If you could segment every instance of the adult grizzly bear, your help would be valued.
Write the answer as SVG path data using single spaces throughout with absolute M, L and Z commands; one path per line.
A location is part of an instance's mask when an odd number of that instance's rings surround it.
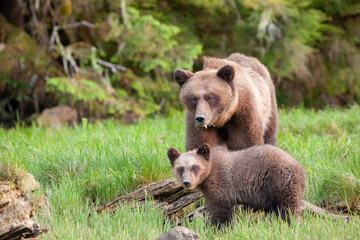
M 275 94 L 275 89 L 269 73 L 264 65 L 255 58 L 236 53 L 231 55 L 226 59 L 220 59 L 208 57 L 204 57 L 204 61 L 203 70 L 193 73 L 187 70 L 183 70 L 179 69 L 175 71 L 175 78 L 180 87 L 180 98 L 182 102 L 186 107 L 186 150 L 192 150 L 206 143 L 211 147 L 225 143 L 230 150 L 237 150 L 247 148 L 254 145 L 260 145 L 266 143 L 274 145 L 276 143 L 277 121 L 278 115 Z
M 199 148 L 182 154 L 176 149 L 171 146 L 168 150 L 168 154 L 173 170 L 173 174 L 184 187 L 186 189 L 192 189 L 197 188 L 203 193 L 206 201 L 210 219 L 213 224 L 223 224 L 231 222 L 234 205 L 241 204 L 257 209 L 263 209 L 267 212 L 274 212 L 280 215 L 283 220 L 290 223 L 290 211 L 295 217 L 302 211 L 301 202 L 302 201 L 305 187 L 305 171 L 298 161 L 288 153 L 275 146 L 269 145 L 254 146 L 240 151 L 229 151 L 223 146 L 218 146 L 211 149 L 205 144 Z

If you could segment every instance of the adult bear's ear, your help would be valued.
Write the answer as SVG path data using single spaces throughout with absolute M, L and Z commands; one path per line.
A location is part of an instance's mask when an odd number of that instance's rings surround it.
M 210 150 L 209 146 L 206 144 L 204 144 L 200 146 L 197 151 L 197 154 L 201 155 L 204 159 L 209 160 Z
M 172 147 L 170 147 L 167 152 L 168 157 L 172 166 L 173 168 L 174 166 L 175 161 L 181 154 L 176 148 Z
M 180 87 L 181 88 L 184 83 L 191 77 L 195 74 L 188 70 L 177 69 L 174 73 L 176 81 L 179 85 Z
M 233 67 L 229 65 L 227 65 L 218 70 L 217 75 L 217 76 L 226 81 L 230 83 L 233 79 L 235 75 L 235 71 Z

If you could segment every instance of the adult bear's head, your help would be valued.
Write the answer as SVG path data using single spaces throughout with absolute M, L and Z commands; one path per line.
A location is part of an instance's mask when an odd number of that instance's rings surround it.
M 212 126 L 221 127 L 227 122 L 232 115 L 237 105 L 238 98 L 237 91 L 234 91 L 233 84 L 235 76 L 235 70 L 233 66 L 229 65 L 225 65 L 218 70 L 214 69 L 206 69 L 195 73 L 195 74 L 187 70 L 183 70 L 179 69 L 175 71 L 175 78 L 180 87 L 180 99 L 190 113 L 191 112 L 194 116 L 194 123 L 198 126 L 207 128 Z

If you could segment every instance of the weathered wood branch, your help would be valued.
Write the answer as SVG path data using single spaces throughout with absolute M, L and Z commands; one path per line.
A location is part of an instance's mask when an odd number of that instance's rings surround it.
M 164 210 L 166 215 L 171 215 L 179 211 L 202 197 L 201 193 L 197 191 L 188 191 L 183 188 L 174 178 L 158 181 L 142 187 L 129 194 L 120 197 L 97 208 L 97 213 L 108 212 L 114 212 L 119 206 L 125 202 L 135 201 L 138 202 L 143 202 L 147 199 L 151 199 L 155 200 L 158 207 Z
M 158 181 L 142 187 L 126 195 L 120 197 L 97 208 L 97 213 L 108 212 L 115 212 L 118 207 L 124 203 L 133 201 L 143 203 L 147 197 L 155 200 L 155 205 L 164 210 L 165 215 L 169 216 L 181 210 L 185 207 L 193 203 L 202 197 L 202 193 L 198 191 L 187 191 L 173 178 Z M 335 218 L 339 217 L 343 218 L 347 218 L 347 216 L 333 214 L 304 200 L 303 199 L 302 210 L 306 210 L 319 215 L 323 216 L 327 215 Z M 206 210 L 206 206 L 200 206 L 184 218 L 191 221 L 194 216 L 198 214 L 203 214 Z M 183 218 L 180 223 L 184 220 Z
M 0 240 L 20 240 L 24 238 L 29 238 L 34 239 L 40 234 L 48 232 L 49 228 L 46 226 L 39 226 L 38 224 L 34 224 L 34 225 L 26 227 L 27 226 L 23 226 L 11 229 L 10 231 L 0 236 Z
M 342 218 L 348 220 L 349 220 L 349 216 L 345 215 L 341 215 L 332 213 L 323 209 L 308 202 L 304 200 L 302 202 L 302 211 L 306 210 L 314 214 L 318 215 L 325 216 L 325 215 L 333 218 Z
M 71 54 L 71 52 L 67 51 L 61 42 L 60 37 L 58 31 L 64 29 L 75 28 L 83 26 L 94 29 L 96 25 L 84 20 L 81 21 L 63 25 L 57 25 L 53 27 L 49 42 L 49 50 L 51 51 L 57 48 L 59 52 L 62 57 L 64 71 L 67 77 L 71 78 L 72 75 L 69 68 L 68 63 L 70 63 L 70 65 L 76 73 L 80 71 L 80 69 Z M 111 69 L 112 72 L 116 72 L 117 70 L 125 72 L 127 68 L 121 65 L 108 62 L 98 58 L 95 58 L 96 62 L 101 65 Z

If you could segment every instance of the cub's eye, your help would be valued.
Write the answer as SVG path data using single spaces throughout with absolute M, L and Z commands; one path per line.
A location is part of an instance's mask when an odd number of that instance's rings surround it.
M 177 173 L 180 175 L 182 175 L 184 172 L 184 167 L 180 167 L 177 169 Z
M 195 165 L 191 166 L 191 171 L 195 173 L 193 174 L 197 174 L 197 173 L 199 169 L 199 166 Z

